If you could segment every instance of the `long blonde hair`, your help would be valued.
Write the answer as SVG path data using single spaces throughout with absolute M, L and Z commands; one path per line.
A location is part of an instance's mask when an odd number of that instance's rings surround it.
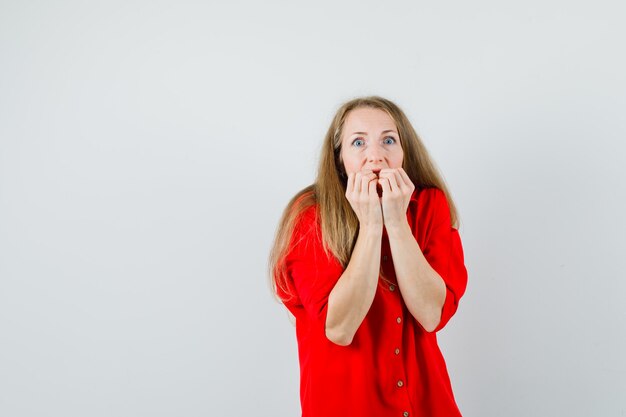
M 395 121 L 403 152 L 403 168 L 417 189 L 435 187 L 444 192 L 450 209 L 451 227 L 458 227 L 458 218 L 456 208 L 443 179 L 429 155 L 427 150 L 406 116 L 398 106 L 389 100 L 376 96 L 369 96 L 354 99 L 347 102 L 338 109 L 326 134 L 322 148 L 317 177 L 314 183 L 306 187 L 295 195 L 288 204 L 279 223 L 269 260 L 269 271 L 273 290 L 283 301 L 294 296 L 294 291 L 286 270 L 285 259 L 290 247 L 293 230 L 301 214 L 309 207 L 317 205 L 318 221 L 321 225 L 322 239 L 325 251 L 335 257 L 344 268 L 349 262 L 358 232 L 358 219 L 345 196 L 346 186 L 346 174 L 340 157 L 342 132 L 345 121 L 350 111 L 365 107 L 383 110 Z

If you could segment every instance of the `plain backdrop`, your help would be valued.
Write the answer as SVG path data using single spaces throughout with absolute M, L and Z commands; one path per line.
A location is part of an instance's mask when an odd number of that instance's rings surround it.
M 469 285 L 456 316 L 439 335 L 459 406 L 467 417 L 534 416 L 626 416 L 626 332 L 625 281 L 626 141 L 626 5 L 621 1 L 350 1 L 346 2 L 206 1 L 0 1 L 0 416 L 78 416 L 299 416 L 299 376 L 295 330 L 284 308 L 272 298 L 267 279 L 267 258 L 280 213 L 293 194 L 313 181 L 322 138 L 338 105 L 358 95 L 379 94 L 403 107 L 446 178 L 460 211 Z

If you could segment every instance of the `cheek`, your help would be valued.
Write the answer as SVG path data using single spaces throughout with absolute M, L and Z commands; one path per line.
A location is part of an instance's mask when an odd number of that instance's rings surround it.
M 402 167 L 403 159 L 403 152 L 401 151 L 399 152 L 394 157 L 394 168 L 398 168 Z
M 352 155 L 349 153 L 343 153 L 342 151 L 341 157 L 346 174 L 347 173 L 360 171 L 360 159 L 354 155 Z

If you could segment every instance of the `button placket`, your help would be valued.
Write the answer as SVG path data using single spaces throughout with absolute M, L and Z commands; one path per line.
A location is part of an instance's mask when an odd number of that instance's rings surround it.
M 396 278 L 392 263 L 392 259 L 388 243 L 385 238 L 381 256 L 381 264 L 388 278 L 382 288 L 389 291 L 386 298 L 392 307 L 385 316 L 385 320 L 394 320 L 389 329 L 391 336 L 385 344 L 391 370 L 387 383 L 394 386 L 396 408 L 396 417 L 408 417 L 412 407 L 409 392 L 407 389 L 407 384 L 405 364 L 403 360 L 403 355 L 400 355 L 403 344 L 403 335 L 405 326 L 403 322 L 406 311 L 404 306 Z
M 396 358 L 393 368 L 394 368 L 394 379 L 390 382 L 394 384 L 397 392 L 399 403 L 399 413 L 408 412 L 410 405 L 409 393 L 406 389 L 406 376 L 405 365 L 400 354 L 400 350 L 402 343 L 404 329 L 403 322 L 403 316 L 401 300 L 399 298 L 397 302 L 398 311 L 395 315 L 395 324 L 396 330 L 393 332 L 395 337 L 393 339 L 390 348 L 389 354 Z

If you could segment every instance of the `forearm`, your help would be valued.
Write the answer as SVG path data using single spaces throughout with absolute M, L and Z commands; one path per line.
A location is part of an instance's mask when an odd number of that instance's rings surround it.
M 430 265 L 424 256 L 417 242 L 414 237 L 408 224 L 403 224 L 396 227 L 387 229 L 396 277 L 402 296 L 409 311 L 426 331 L 433 331 L 439 323 L 441 318 L 441 311 L 446 295 L 446 288 L 443 279 Z
M 380 259 L 382 232 L 382 227 L 375 227 L 367 228 L 361 227 L 350 261 L 329 296 L 326 324 L 326 334 L 329 340 L 337 344 L 345 346 L 350 344 L 355 334 L 370 308 L 376 292 L 380 267 Z

